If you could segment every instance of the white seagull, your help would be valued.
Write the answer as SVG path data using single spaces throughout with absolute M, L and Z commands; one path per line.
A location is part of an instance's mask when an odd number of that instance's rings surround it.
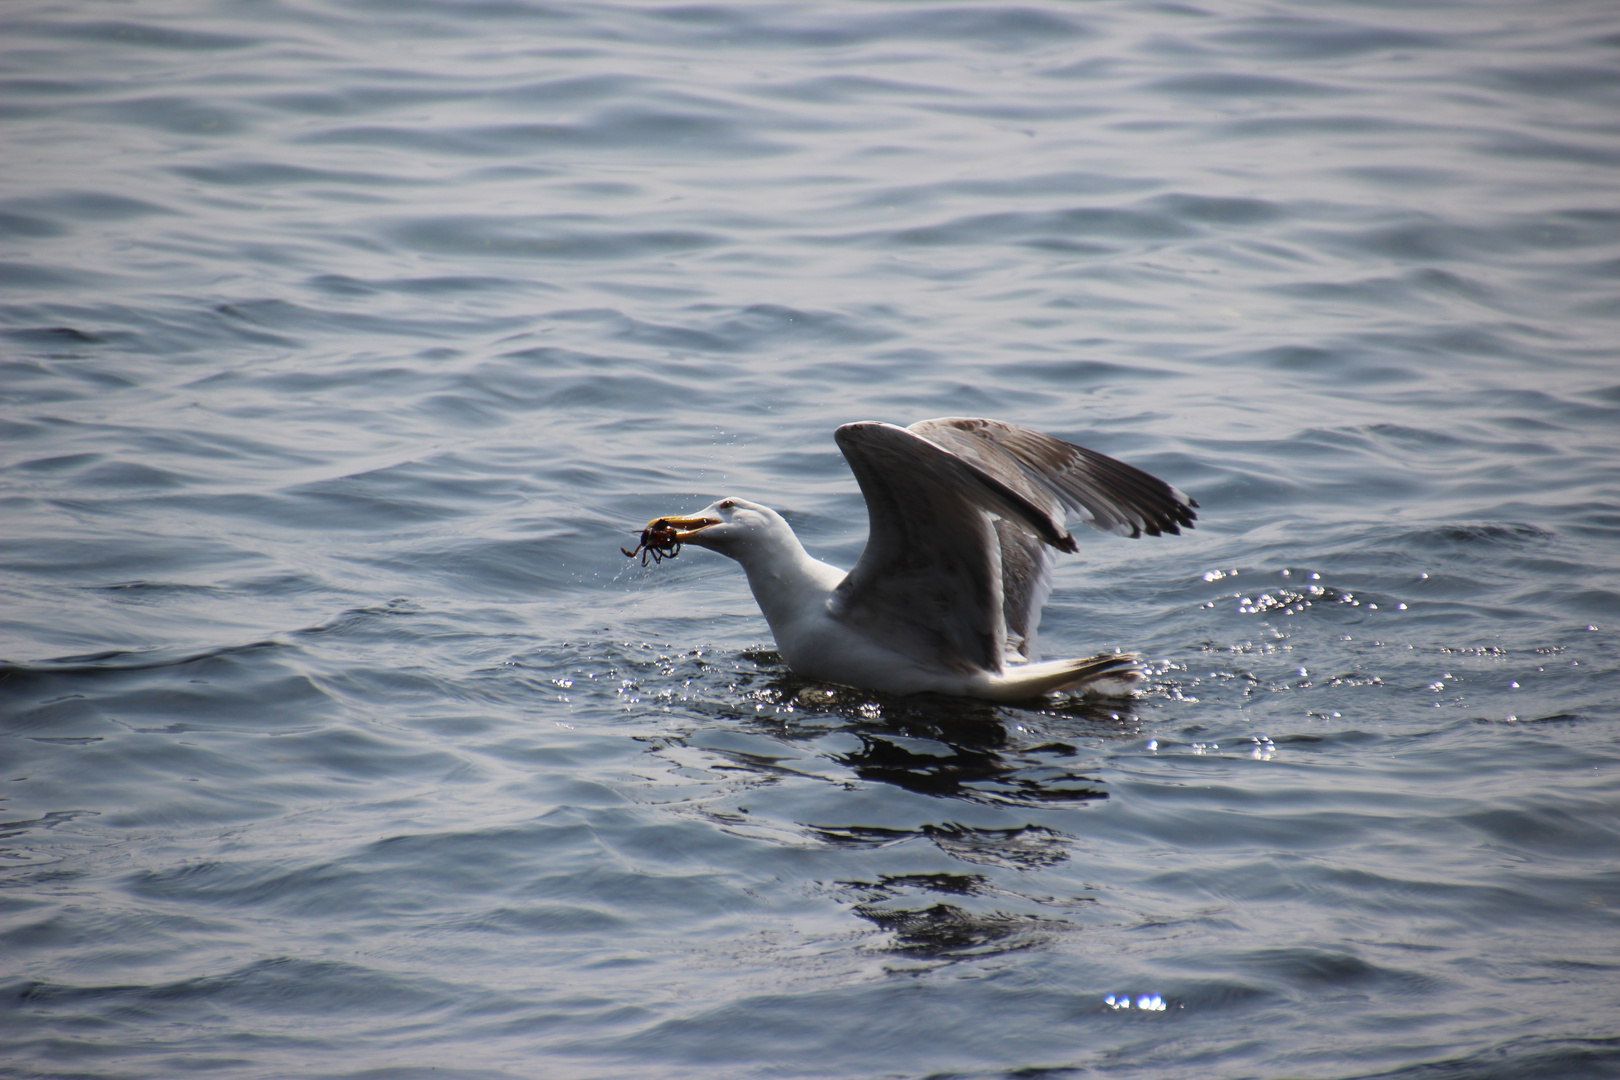
M 1194 527 L 1196 502 L 1172 486 L 1123 462 L 1024 427 L 987 419 L 934 418 L 903 427 L 873 420 L 842 425 L 834 434 L 863 492 L 869 515 L 869 540 L 853 571 L 811 558 L 780 513 L 738 497 L 721 499 L 695 514 L 651 520 L 634 553 L 660 559 L 691 543 L 739 561 L 785 661 L 796 674 L 810 679 L 895 694 L 934 692 L 1001 701 L 1023 701 L 1060 691 L 1120 697 L 1142 678 L 1135 655 L 1123 653 L 1042 662 L 1035 646 L 1041 608 L 1051 590 L 1051 549 L 1073 553 L 1077 544 L 1065 527 L 1065 510 L 1097 528 L 1132 537 L 1155 536 Z

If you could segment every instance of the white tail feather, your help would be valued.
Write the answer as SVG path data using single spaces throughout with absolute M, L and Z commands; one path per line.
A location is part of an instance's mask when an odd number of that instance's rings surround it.
M 1011 667 L 985 681 L 978 695 L 1004 701 L 1029 700 L 1053 693 L 1067 692 L 1104 697 L 1127 697 L 1143 679 L 1135 654 L 1113 653 L 1085 658 L 1042 662 Z

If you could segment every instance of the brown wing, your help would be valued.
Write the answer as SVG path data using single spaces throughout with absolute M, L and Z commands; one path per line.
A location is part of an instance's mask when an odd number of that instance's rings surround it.
M 1069 510 L 1096 527 L 1129 536 L 1179 534 L 1181 527 L 1194 527 L 1196 502 L 1166 483 L 1123 462 L 1027 428 L 986 419 L 942 418 L 917 422 L 908 428 L 988 471 L 1060 522 Z M 1027 660 L 1039 660 L 1036 635 L 1042 608 L 1051 590 L 1051 554 L 1045 545 L 1006 520 L 995 522 L 1001 551 L 1004 617 L 1009 640 Z M 1072 540 L 1064 550 L 1074 550 Z
M 1125 463 L 1023 427 L 983 419 L 939 418 L 903 427 L 872 421 L 843 425 L 835 435 L 865 496 L 870 522 L 869 540 L 858 563 L 834 592 L 833 614 L 925 662 L 939 662 L 952 669 L 1000 671 L 1010 632 L 1025 655 L 1033 657 L 1034 633 L 1051 584 L 1048 546 L 1070 552 L 1077 548 L 1063 521 L 1069 511 L 1097 527 L 1131 536 L 1177 533 L 1196 519 L 1195 502 L 1169 485 Z
M 1027 428 L 992 420 L 968 418 L 940 418 L 913 423 L 909 429 L 976 465 L 1061 520 L 1063 509 L 1073 512 L 1095 527 L 1133 537 L 1178 534 L 1182 527 L 1193 528 L 1197 503 L 1179 490 L 1141 470 L 1110 457 Z
M 835 435 L 865 496 L 870 522 L 867 548 L 831 598 L 833 615 L 923 662 L 963 671 L 1000 671 L 1006 642 L 1001 549 L 991 518 L 1007 518 L 1048 543 L 1072 548 L 1073 540 L 1051 514 L 970 461 L 905 428 L 878 422 L 862 422 L 840 426 Z

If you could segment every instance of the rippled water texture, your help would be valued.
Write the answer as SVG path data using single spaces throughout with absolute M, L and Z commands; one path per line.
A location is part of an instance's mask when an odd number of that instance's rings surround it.
M 1497 3 L 602 3 L 418 0 L 12 2 L 0 19 L 0 1071 L 3 1077 L 691 1077 L 1578 1078 L 1620 1076 L 1620 12 L 1610 0 Z M 838 422 L 954 414 L 1015 420 L 1132 461 L 1190 492 L 1204 509 L 1190 536 L 1134 541 L 1093 533 L 1063 566 L 1041 631 L 1050 657 L 1134 647 L 1153 661 L 1147 691 L 1133 705 L 995 708 L 949 699 L 885 700 L 791 678 L 734 565 L 696 549 L 645 570 L 618 554 L 638 523 L 734 493 L 781 507 L 817 555 L 849 565 L 864 542 L 864 506 L 830 435 Z

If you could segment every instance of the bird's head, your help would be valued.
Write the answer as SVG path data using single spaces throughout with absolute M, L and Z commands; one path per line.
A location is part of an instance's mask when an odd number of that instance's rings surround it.
M 737 558 L 754 546 L 772 543 L 772 538 L 781 535 L 792 538 L 791 526 L 776 512 L 765 506 L 735 497 L 729 497 L 717 501 L 693 515 L 663 517 L 647 523 L 645 535 L 662 536 L 669 542 L 695 545 Z

